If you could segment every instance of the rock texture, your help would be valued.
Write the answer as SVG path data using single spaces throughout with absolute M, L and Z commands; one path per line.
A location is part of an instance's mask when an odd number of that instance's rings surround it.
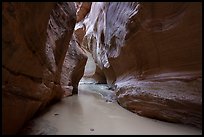
M 24 123 L 31 118 L 37 112 L 53 101 L 58 100 L 64 96 L 68 96 L 77 93 L 78 83 L 84 73 L 84 69 L 87 59 L 83 46 L 92 53 L 96 66 L 96 74 L 105 80 L 116 92 L 118 103 L 125 108 L 140 115 L 167 121 L 188 124 L 201 128 L 202 124 L 202 31 L 202 7 L 201 3 L 161 3 L 117 2 L 75 3 L 70 2 L 56 3 L 8 3 L 4 2 L 2 8 L 2 94 L 3 98 L 2 111 L 3 134 L 13 134 L 17 133 Z
M 93 73 L 92 77 L 95 81 L 95 83 L 102 84 L 107 84 L 106 78 L 104 73 L 96 64 L 96 68 L 94 74 Z
M 74 34 L 70 42 L 69 48 L 64 60 L 64 64 L 62 68 L 61 79 L 60 81 L 63 89 L 65 93 L 64 95 L 65 97 L 73 94 L 77 94 L 78 92 L 78 86 L 79 82 L 82 77 L 83 76 L 86 63 L 88 57 L 86 55 L 85 51 L 81 48 L 80 47 Z
M 107 82 L 106 83 L 106 78 L 104 72 L 97 66 L 92 57 L 91 52 L 90 54 L 87 50 L 86 53 L 87 57 L 88 55 L 88 60 L 87 60 L 85 68 L 83 77 L 80 82 L 85 83 L 89 83 L 102 84 L 106 84 Z
M 201 3 L 176 3 L 172 2 L 166 3 L 159 2 L 153 3 L 123 2 L 119 3 L 113 2 L 92 2 L 91 9 L 89 14 L 83 21 L 86 31 L 83 41 L 84 46 L 90 51 L 100 69 L 104 71 L 108 83 L 116 88 L 117 99 L 119 104 L 127 109 L 140 115 L 167 121 L 188 124 L 201 127 L 202 123 L 202 62 L 202 31 L 202 7 Z
M 61 99 L 65 91 L 64 85 L 68 85 L 71 80 L 70 85 L 76 89 L 77 83 L 82 75 L 86 60 L 86 57 L 82 56 L 83 60 L 80 60 L 80 56 L 84 54 L 73 41 L 74 39 L 72 36 L 76 20 L 76 9 L 74 3 L 8 3 L 4 2 L 2 8 L 2 36 L 2 73 L 3 77 L 2 82 L 2 88 L 3 102 L 2 107 L 3 117 L 2 115 L 3 123 L 3 134 L 13 134 L 17 133 L 24 123 L 34 115 L 38 111 L 43 109 L 48 104 L 53 101 Z M 66 75 L 64 70 L 66 66 L 70 66 L 74 67 L 69 71 L 70 81 L 63 81 L 63 76 Z M 67 58 L 72 58 L 70 62 L 66 62 Z
M 91 8 L 91 2 L 75 2 L 75 6 L 77 10 L 76 17 L 77 15 L 77 22 L 75 26 L 74 33 L 76 37 L 77 41 L 78 42 L 81 47 L 82 45 L 80 44 L 82 44 L 84 36 L 86 32 L 85 27 L 85 25 L 83 25 L 83 21 L 85 17 L 89 12 Z
M 92 58 L 92 55 L 88 52 L 91 52 L 91 50 L 85 46 L 84 45 L 84 37 L 86 33 L 86 27 L 84 23 L 84 20 L 89 13 L 91 8 L 91 2 L 75 2 L 75 5 L 77 9 L 77 14 L 76 12 L 77 18 L 77 22 L 75 26 L 74 33 L 76 37 L 77 42 L 82 49 L 86 50 L 86 54 L 88 57 L 86 68 L 86 69 L 83 76 L 85 81 L 90 81 L 87 79 L 91 79 L 94 83 L 106 83 L 106 79 L 104 73 L 95 63 Z
M 77 13 L 76 14 L 77 18 L 77 22 L 78 22 L 84 19 L 85 17 L 89 12 L 91 8 L 91 2 L 75 2 L 75 5 L 77 9 Z

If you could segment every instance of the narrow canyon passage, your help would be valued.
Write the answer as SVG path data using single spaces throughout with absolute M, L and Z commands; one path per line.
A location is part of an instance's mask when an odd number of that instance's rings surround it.
M 202 134 L 202 3 L 196 2 L 189 3 L 185 2 L 73 2 L 39 2 L 31 3 L 3 2 L 2 9 L 2 135 L 49 135 L 108 134 L 112 135 L 131 134 L 137 135 L 142 134 L 158 135 L 173 134 L 198 135 Z
M 163 135 L 198 135 L 202 134 L 202 130 L 189 126 L 178 124 L 170 123 L 148 118 L 143 117 L 135 114 L 123 108 L 117 103 L 116 98 L 114 91 L 109 88 L 106 84 L 98 84 L 90 77 L 95 71 L 96 67 L 92 57 L 91 57 L 90 53 L 86 52 L 88 57 L 87 63 L 85 69 L 84 75 L 79 83 L 78 94 L 64 98 L 59 102 L 48 108 L 42 113 L 38 116 L 27 123 L 21 131 L 20 134 L 27 135 Z
M 79 84 L 79 94 L 63 99 L 59 102 L 48 108 L 44 113 L 30 121 L 23 129 L 20 134 L 35 135 L 98 135 L 129 135 L 169 135 L 177 134 L 184 135 L 198 135 L 202 134 L 202 130 L 192 127 L 180 124 L 170 123 L 143 117 L 137 115 L 123 108 L 116 103 L 118 102 L 111 102 L 107 101 L 107 92 L 108 94 L 107 86 L 98 84 L 96 85 L 88 83 L 90 84 Z M 96 92 L 100 92 L 106 96 L 104 98 Z

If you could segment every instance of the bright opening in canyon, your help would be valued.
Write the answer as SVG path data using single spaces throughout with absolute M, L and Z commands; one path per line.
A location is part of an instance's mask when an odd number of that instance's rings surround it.
M 19 3 L 13 2 L 2 2 L 2 9 L 2 125 L 3 135 L 15 134 L 20 135 L 141 135 L 202 135 L 202 2 L 196 2 L 116 2 L 37 2 L 33 3 L 23 2 Z

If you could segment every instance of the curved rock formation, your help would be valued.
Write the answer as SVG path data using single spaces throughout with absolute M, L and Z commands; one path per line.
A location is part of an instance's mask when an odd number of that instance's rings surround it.
M 61 79 L 61 84 L 63 89 L 65 93 L 65 97 L 73 94 L 77 94 L 78 92 L 78 84 L 84 73 L 84 71 L 86 63 L 88 57 L 86 56 L 85 51 L 81 48 L 80 47 L 74 34 L 71 39 L 68 51 L 64 60 L 64 63 L 62 68 Z
M 83 55 L 85 53 L 76 46 L 75 41 L 70 43 L 76 21 L 76 9 L 74 3 L 8 3 L 4 2 L 2 9 L 2 32 L 3 36 L 2 47 L 2 64 L 2 71 L 3 77 L 2 81 L 3 109 L 3 134 L 13 134 L 17 133 L 24 123 L 34 115 L 38 111 L 43 109 L 46 105 L 55 100 L 59 100 L 66 91 L 63 86 L 67 85 L 71 82 L 70 86 L 76 88 L 79 80 L 83 76 L 83 71 L 87 57 Z M 63 81 L 63 77 L 65 74 L 64 68 L 68 65 L 73 67 L 69 74 L 71 80 Z M 66 62 L 66 58 L 73 58 L 70 62 Z
M 106 78 L 104 72 L 98 67 L 94 61 L 90 52 L 86 51 L 86 56 L 87 54 L 88 58 L 85 68 L 83 78 L 81 80 L 82 83 L 89 83 L 102 84 L 106 84 L 107 82 L 106 83 Z
M 76 12 L 77 18 L 77 24 L 76 22 L 74 33 L 76 37 L 76 39 L 79 45 L 84 49 L 90 51 L 85 53 L 88 57 L 89 58 L 87 62 L 86 69 L 87 69 L 84 74 L 84 78 L 87 79 L 92 78 L 90 79 L 94 80 L 94 83 L 106 83 L 106 79 L 103 71 L 92 61 L 92 57 L 89 52 L 91 51 L 85 46 L 84 47 L 83 41 L 84 43 L 84 37 L 86 33 L 86 27 L 83 22 L 84 22 L 85 17 L 89 14 L 91 7 L 91 2 L 75 2 L 75 3 L 77 10 L 77 14 Z
M 164 3 L 160 2 L 152 3 L 124 2 L 121 3 L 111 2 L 92 3 L 89 15 L 84 20 L 84 24 L 86 29 L 86 33 L 84 39 L 84 45 L 91 51 L 96 63 L 104 71 L 108 83 L 117 87 L 116 90 L 119 104 L 127 109 L 140 115 L 167 121 L 183 123 L 201 127 L 202 123 L 202 68 L 202 56 L 201 52 L 202 46 L 202 19 L 202 8 L 201 3 Z
M 94 77 L 102 81 L 106 80 L 115 90 L 117 97 L 118 103 L 125 108 L 140 115 L 167 121 L 193 125 L 201 128 L 202 124 L 202 34 L 202 7 L 201 3 L 160 3 L 118 2 L 74 3 L 70 2 L 52 3 L 8 3 L 4 2 L 2 8 L 2 89 L 3 103 L 2 107 L 3 117 L 3 134 L 16 134 L 23 124 L 28 120 L 37 112 L 53 101 L 59 100 L 64 96 L 68 96 L 77 93 L 78 84 L 83 74 L 87 58 L 83 49 L 84 47 L 91 53 L 97 65 Z
M 76 14 L 77 18 L 77 22 L 79 22 L 85 18 L 85 17 L 89 12 L 91 8 L 91 2 L 75 2 L 75 5 L 77 9 L 77 13 Z

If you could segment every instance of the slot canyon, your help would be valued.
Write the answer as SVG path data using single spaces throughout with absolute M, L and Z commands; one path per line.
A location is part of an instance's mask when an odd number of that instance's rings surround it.
M 186 135 L 202 135 L 202 2 L 196 2 L 2 2 L 2 135 L 9 135 L 89 135 L 138 135 L 142 134 L 151 135 L 179 134 Z

